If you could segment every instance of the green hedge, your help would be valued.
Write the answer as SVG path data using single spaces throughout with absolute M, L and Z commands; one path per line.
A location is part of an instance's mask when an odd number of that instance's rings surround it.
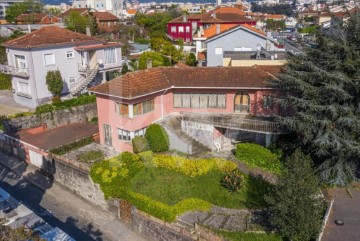
M 60 102 L 52 104 L 48 104 L 42 105 L 37 107 L 35 112 L 36 114 L 40 114 L 50 112 L 57 110 L 66 109 L 73 107 L 87 104 L 96 102 L 96 96 L 94 95 L 83 95 L 73 99 L 67 100 Z
M 90 136 L 77 141 L 72 142 L 62 146 L 55 148 L 51 150 L 50 149 L 50 153 L 52 153 L 58 155 L 63 155 L 73 150 L 78 149 L 89 144 L 93 142 L 93 138 Z
M 150 149 L 154 152 L 160 152 L 167 151 L 169 148 L 169 139 L 168 135 L 163 127 L 157 124 L 152 124 L 146 129 L 145 138 L 147 139 Z
M 12 80 L 11 75 L 6 74 L 4 73 L 0 73 L 0 90 L 10 90 L 12 87 L 11 78 Z
M 269 150 L 259 145 L 251 143 L 241 143 L 236 146 L 236 150 L 235 155 L 237 159 L 247 164 L 252 167 L 259 167 L 266 170 L 276 174 L 280 174 L 284 168 L 283 164 L 281 163 L 277 154 L 273 153 Z
M 149 150 L 149 146 L 147 141 L 144 137 L 136 136 L 136 137 L 132 139 L 133 152 L 136 153 L 144 152 Z

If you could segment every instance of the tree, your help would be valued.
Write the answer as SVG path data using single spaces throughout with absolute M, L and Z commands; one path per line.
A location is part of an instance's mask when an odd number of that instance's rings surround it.
M 26 0 L 28 1 L 13 4 L 7 8 L 6 9 L 6 15 L 5 19 L 10 23 L 15 22 L 15 18 L 20 15 L 26 13 L 41 13 L 43 10 L 43 5 L 40 1 L 32 0 Z
M 59 97 L 62 91 L 64 83 L 63 82 L 61 74 L 59 70 L 54 70 L 56 71 L 48 71 L 46 77 L 46 83 L 49 91 L 55 96 Z
M 164 56 L 161 54 L 156 52 L 152 52 L 150 51 L 142 54 L 139 59 L 139 64 L 138 69 L 146 69 L 147 67 L 147 62 L 150 58 L 152 61 L 152 65 L 153 67 L 164 66 L 170 66 L 171 64 L 170 60 L 165 56 Z
M 269 221 L 272 226 L 282 235 L 292 241 L 307 241 L 312 239 L 316 236 L 320 229 L 325 206 L 320 194 L 320 190 L 319 181 L 312 168 L 312 162 L 309 156 L 304 156 L 302 152 L 298 149 L 288 159 L 286 164 L 287 168 L 286 172 L 281 176 L 272 191 L 265 199 L 268 204 Z
M 37 241 L 44 240 L 42 239 L 36 235 L 35 236 L 31 230 L 26 230 L 24 226 L 22 226 L 18 228 L 13 229 L 8 226 L 0 225 L 0 241 L 9 241 L 28 240 Z
M 317 42 L 317 47 L 313 49 L 309 48 L 305 50 L 305 54 L 298 55 L 289 57 L 285 72 L 277 80 L 273 81 L 273 87 L 280 89 L 284 94 L 278 100 L 283 110 L 289 110 L 288 115 L 277 118 L 287 130 L 295 132 L 298 137 L 298 145 L 311 154 L 316 165 L 316 169 L 322 180 L 332 185 L 345 185 L 356 179 L 356 167 L 359 166 L 360 156 L 360 52 L 358 45 L 360 38 L 360 15 L 357 13 L 348 20 L 346 26 L 342 23 L 334 24 L 326 33 L 318 31 Z
M 127 73 L 127 72 L 131 72 L 130 71 L 127 64 L 125 62 L 122 66 L 121 73 L 123 75 Z
M 94 17 L 91 12 L 86 16 L 81 15 L 79 12 L 72 11 L 69 15 L 65 20 L 65 22 L 66 28 L 72 31 L 85 34 L 86 32 L 86 27 L 90 27 L 91 34 L 94 35 L 98 32 L 98 28 Z
M 196 57 L 194 53 L 190 53 L 187 57 L 186 60 L 186 64 L 190 66 L 196 66 L 197 64 L 197 62 Z

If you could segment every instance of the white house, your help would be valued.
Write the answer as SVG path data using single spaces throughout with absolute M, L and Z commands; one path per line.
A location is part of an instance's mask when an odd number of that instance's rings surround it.
M 12 76 L 13 97 L 16 102 L 27 107 L 33 108 L 51 99 L 52 95 L 48 90 L 46 83 L 46 75 L 48 71 L 55 70 L 59 70 L 62 76 L 64 82 L 63 95 L 71 94 L 76 95 L 85 91 L 88 86 L 93 86 L 106 81 L 109 72 L 120 70 L 122 65 L 121 47 L 119 43 L 109 43 L 97 38 L 73 32 L 69 30 L 60 28 L 56 26 L 47 26 L 28 34 L 6 42 L 3 45 L 6 49 L 8 63 L 7 70 Z

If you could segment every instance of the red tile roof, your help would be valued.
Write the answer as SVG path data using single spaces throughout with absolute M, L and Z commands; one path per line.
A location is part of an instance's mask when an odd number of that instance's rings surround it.
M 128 9 L 126 10 L 128 14 L 133 14 L 134 16 L 137 12 L 137 10 L 136 9 Z
M 46 26 L 29 34 L 8 41 L 3 44 L 3 46 L 13 48 L 34 48 L 50 46 L 58 46 L 70 44 L 82 44 L 86 43 L 89 44 L 93 44 L 102 43 L 103 41 L 97 38 L 88 36 L 84 34 L 76 33 L 72 31 L 55 26 Z
M 93 14 L 95 18 L 99 21 L 118 21 L 119 19 L 119 18 L 112 14 L 108 12 L 94 12 L 91 14 Z
M 131 72 L 98 86 L 90 88 L 90 91 L 98 94 L 114 96 L 131 99 L 157 92 L 170 88 L 256 88 L 264 88 L 268 87 L 268 79 L 273 78 L 277 74 L 281 72 L 282 66 L 272 66 L 271 68 L 254 66 L 250 67 L 198 67 L 180 68 L 175 66 L 173 67 L 159 67 L 135 72 Z
M 246 13 L 241 9 L 237 7 L 221 6 L 217 8 L 212 12 L 219 13 L 233 13 L 241 15 L 246 15 Z
M 88 11 L 88 9 L 86 8 L 73 8 L 69 9 L 62 13 L 58 15 L 58 17 L 63 18 L 65 18 L 69 16 L 72 12 L 76 12 L 82 15 L 83 14 L 87 13 Z
M 227 24 L 221 23 L 223 24 L 215 24 L 208 28 L 204 30 L 204 34 L 200 37 L 207 38 L 211 38 L 221 33 L 223 33 L 233 29 L 239 26 L 241 26 L 246 29 L 250 30 L 256 33 L 261 35 L 266 36 L 266 33 L 262 31 L 255 28 L 255 27 L 248 24 Z M 217 33 L 217 25 L 221 26 L 220 27 L 220 31 L 221 32 Z M 198 36 L 197 33 L 194 36 L 195 39 Z
M 72 124 L 66 125 L 55 128 L 38 133 L 34 133 L 29 129 L 24 129 L 10 135 L 15 138 L 37 147 L 43 150 L 48 151 L 57 147 L 97 134 L 99 131 L 97 125 L 81 123 L 74 123 Z
M 43 13 L 36 13 L 32 14 L 21 14 L 14 19 L 18 22 L 32 22 L 30 21 L 36 22 L 40 22 L 43 18 L 47 16 L 47 14 Z

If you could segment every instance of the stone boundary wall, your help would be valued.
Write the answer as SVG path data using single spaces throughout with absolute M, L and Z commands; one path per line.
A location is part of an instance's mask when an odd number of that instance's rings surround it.
M 60 110 L 55 111 L 41 114 L 36 114 L 29 116 L 15 118 L 3 121 L 4 127 L 4 132 L 8 133 L 24 129 L 36 127 L 42 125 L 46 125 L 47 129 L 51 129 L 60 126 L 73 123 L 83 123 L 89 121 L 97 116 L 97 108 L 96 103 L 92 103 L 84 105 L 72 107 L 72 108 Z

